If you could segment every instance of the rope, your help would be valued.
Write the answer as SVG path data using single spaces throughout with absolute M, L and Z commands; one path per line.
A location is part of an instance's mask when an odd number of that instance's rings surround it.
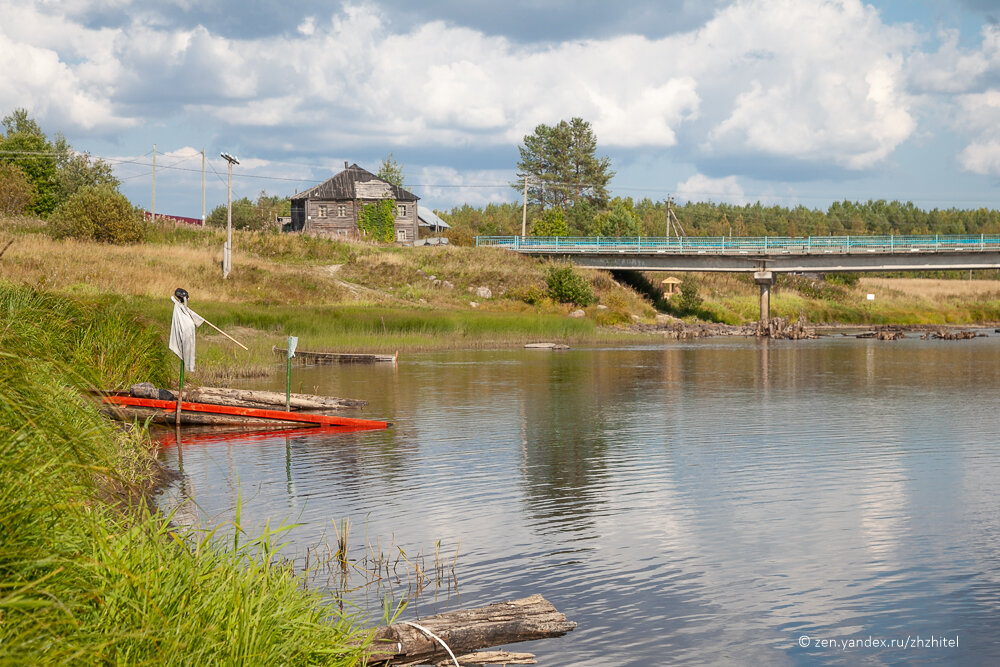
M 461 667 L 456 657 L 452 651 L 444 641 L 429 630 L 422 626 L 409 621 L 402 621 L 402 623 L 413 627 L 423 632 L 430 637 L 438 642 L 447 652 L 453 661 L 456 667 Z

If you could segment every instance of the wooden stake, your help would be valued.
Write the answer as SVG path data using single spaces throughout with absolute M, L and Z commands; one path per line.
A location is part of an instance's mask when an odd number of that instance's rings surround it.
M 179 427 L 181 418 L 181 408 L 183 389 L 185 367 L 184 360 L 181 358 L 179 385 L 176 406 L 176 411 L 175 426 Z

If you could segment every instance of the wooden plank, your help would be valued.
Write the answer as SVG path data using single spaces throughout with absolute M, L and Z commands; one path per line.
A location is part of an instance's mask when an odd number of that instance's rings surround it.
M 374 429 L 383 429 L 388 427 L 388 422 L 327 415 L 322 415 L 254 408 L 185 402 L 180 402 L 181 410 L 185 411 L 244 416 L 287 421 L 331 425 L 354 426 L 367 426 Z M 108 396 L 103 399 L 105 403 L 124 405 L 140 406 L 175 410 L 176 402 L 125 396 Z

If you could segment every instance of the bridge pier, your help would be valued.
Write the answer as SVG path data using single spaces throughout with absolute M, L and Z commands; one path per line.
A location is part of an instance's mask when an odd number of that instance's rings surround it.
M 756 271 L 754 274 L 754 282 L 759 286 L 760 292 L 760 322 L 768 322 L 770 319 L 770 290 L 774 282 L 773 272 L 769 271 Z

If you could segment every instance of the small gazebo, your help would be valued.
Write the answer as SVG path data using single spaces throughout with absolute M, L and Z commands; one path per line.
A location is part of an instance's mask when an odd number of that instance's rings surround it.
M 679 286 L 681 285 L 682 281 L 676 277 L 670 276 L 660 282 L 663 287 L 663 293 L 664 297 L 669 299 L 673 295 L 679 293 Z

